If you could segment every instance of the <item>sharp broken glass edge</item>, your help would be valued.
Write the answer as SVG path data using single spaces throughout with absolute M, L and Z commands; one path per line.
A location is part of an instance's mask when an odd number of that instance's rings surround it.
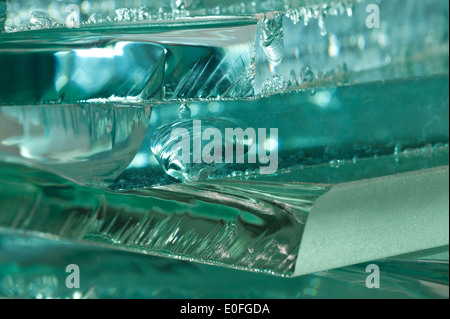
M 381 163 L 380 156 L 392 159 L 382 162 L 386 164 L 363 169 L 372 171 L 371 177 L 408 170 L 399 159 L 418 153 L 408 161 L 417 163 L 411 166 L 411 170 L 448 164 L 448 157 L 433 157 L 439 161 L 427 160 L 437 150 L 448 147 L 448 75 L 437 75 L 330 88 L 318 89 L 314 97 L 308 92 L 295 92 L 272 95 L 261 99 L 228 101 L 200 101 L 187 104 L 191 114 L 189 119 L 180 118 L 180 103 L 174 102 L 158 106 L 134 105 L 111 103 L 100 104 L 82 103 L 68 105 L 0 106 L 0 154 L 4 160 L 20 162 L 47 169 L 66 177 L 85 184 L 123 190 L 177 183 L 167 172 L 186 181 L 202 180 L 199 172 L 212 166 L 203 163 L 173 166 L 171 160 L 175 151 L 169 139 L 174 128 L 183 127 L 192 133 L 194 120 L 201 120 L 203 130 L 214 127 L 222 132 L 228 128 L 248 127 L 267 128 L 278 127 L 278 172 L 270 175 L 260 175 L 260 168 L 269 165 L 233 163 L 215 167 L 205 179 L 238 178 L 258 178 L 265 179 L 280 176 L 288 181 L 309 181 L 300 174 L 302 168 L 328 165 L 337 166 L 346 162 L 355 163 L 354 180 L 361 171 L 358 162 L 373 159 L 373 163 Z M 318 175 L 314 182 L 329 183 L 352 180 L 340 177 L 335 175 Z M 296 176 L 297 180 L 288 177 L 287 172 L 299 172 Z M 404 121 L 406 108 L 408 112 L 408 121 Z M 242 112 L 243 107 L 256 111 Z M 285 120 L 295 118 L 295 122 Z
M 287 8 L 295 8 L 315 4 L 337 4 L 345 11 L 351 9 L 353 1 L 305 0 L 266 0 L 247 2 L 235 0 L 154 0 L 150 2 L 145 0 L 104 0 L 100 2 L 96 1 L 71 0 L 70 4 L 55 4 L 54 0 L 18 0 L 12 1 L 0 0 L 0 8 L 3 9 L 0 22 L 6 32 L 13 32 L 30 31 L 45 28 L 65 28 L 79 22 L 80 27 L 99 27 L 130 26 L 149 23 L 174 24 L 194 19 L 229 18 L 251 17 L 258 13 L 274 11 L 283 11 Z
M 393 0 L 380 2 L 383 12 L 380 29 L 370 30 L 364 24 L 366 1 L 334 2 L 302 6 L 288 11 L 262 14 L 236 20 L 226 16 L 214 22 L 193 19 L 177 25 L 139 25 L 124 32 L 120 29 L 40 29 L 28 32 L 27 39 L 23 39 L 24 32 L 0 34 L 0 63 L 13 74 L 22 74 L 25 69 L 28 77 L 1 77 L 2 106 L 0 117 L 1 126 L 10 128 L 0 132 L 1 152 L 38 166 L 55 168 L 56 172 L 84 183 L 116 188 L 130 169 L 141 168 L 141 175 L 152 177 L 144 182 L 146 186 L 162 185 L 175 182 L 168 174 L 185 182 L 208 178 L 213 179 L 255 171 L 255 166 L 229 165 L 214 167 L 199 165 L 171 168 L 173 154 L 165 143 L 171 127 L 184 126 L 195 120 L 203 120 L 207 126 L 280 128 L 278 148 L 280 169 L 299 166 L 393 154 L 412 148 L 418 149 L 431 144 L 448 143 L 448 121 L 438 122 L 437 114 L 448 114 L 448 31 L 446 27 L 448 6 L 447 2 Z M 139 129 L 127 135 L 116 130 L 126 130 L 128 122 L 119 120 L 113 115 L 119 111 L 91 112 L 98 104 L 105 109 L 128 105 L 140 118 L 144 106 L 152 113 L 149 121 L 139 119 L 139 128 L 150 127 L 144 137 Z M 127 137 L 129 155 L 117 150 L 116 133 L 122 138 Z M 66 139 L 62 146 L 52 143 L 48 130 Z M 403 122 L 405 108 L 415 119 L 415 123 Z M 81 163 L 94 159 L 98 172 Z M 301 118 L 300 125 L 282 119 Z M 75 137 L 79 141 L 67 151 L 67 146 Z M 431 105 L 431 110 L 424 114 L 422 105 Z M 184 108 L 190 116 L 180 121 Z M 37 150 L 29 146 L 37 141 L 41 147 Z M 409 14 L 398 14 L 407 5 Z M 412 14 L 418 18 L 413 24 L 409 18 Z M 81 112 L 87 121 L 79 121 Z
M 221 18 L 208 24 L 194 19 L 180 26 L 167 24 L 162 26 L 142 25 L 136 28 L 114 30 L 90 29 L 37 30 L 27 33 L 27 39 L 23 39 L 23 33 L 3 34 L 0 49 L 0 60 L 6 69 L 26 65 L 32 74 L 26 82 L 27 90 L 17 85 L 26 79 L 11 78 L 0 86 L 4 89 L 2 105 L 11 100 L 18 104 L 58 102 L 74 102 L 80 100 L 95 100 L 124 98 L 146 100 L 190 99 L 243 98 L 311 86 L 311 83 L 337 76 L 343 84 L 352 82 L 345 80 L 345 76 L 398 64 L 408 64 L 407 74 L 398 69 L 396 77 L 411 75 L 419 76 L 437 72 L 413 61 L 430 56 L 448 56 L 448 31 L 446 27 L 448 7 L 446 2 L 418 1 L 392 0 L 380 2 L 382 13 L 379 29 L 369 29 L 365 24 L 367 1 L 332 2 L 328 4 L 307 6 L 282 12 L 265 13 L 235 21 L 231 18 Z M 384 74 L 381 68 L 381 75 L 370 80 L 392 78 L 393 72 Z M 20 87 L 22 92 L 30 91 L 29 96 L 16 96 Z M 406 5 L 409 9 L 408 14 L 399 14 Z M 415 23 L 410 23 L 409 16 L 417 16 Z M 98 67 L 103 64 L 108 65 L 105 71 Z M 126 74 L 126 69 L 137 69 L 132 73 Z
M 448 245 L 448 200 L 448 166 L 380 178 L 336 185 L 267 183 L 243 181 L 224 181 L 173 185 L 165 187 L 116 193 L 78 185 L 46 172 L 12 164 L 2 164 L 1 192 L 2 212 L 0 219 L 0 228 L 46 237 L 68 240 L 130 251 L 174 258 L 281 276 L 299 275 L 353 264 L 370 260 L 371 256 L 377 259 Z M 317 263 L 317 259 L 333 256 L 329 251 L 340 251 L 335 247 L 320 246 L 325 250 L 318 254 L 311 242 L 316 242 L 315 234 L 333 239 L 327 241 L 329 246 L 361 234 L 352 226 L 353 210 L 369 219 L 363 238 L 349 240 L 352 244 L 344 257 Z M 340 207 L 334 197 L 344 198 L 355 193 L 355 188 L 359 190 L 361 200 L 344 200 L 349 206 L 333 215 L 348 226 L 325 234 L 316 230 L 332 228 L 334 224 L 327 226 L 328 211 L 333 211 L 332 207 Z M 361 250 L 368 242 L 389 240 L 388 231 L 394 227 L 398 244 L 383 250 Z M 391 215 L 396 217 L 381 235 L 376 231 Z M 367 196 L 367 191 L 375 198 L 387 198 L 382 206 L 372 203 Z M 421 223 L 409 219 L 409 215 L 416 210 L 421 212 Z M 310 210 L 317 206 L 312 221 L 308 221 Z M 431 227 L 434 234 L 423 237 L 422 233 Z M 434 199 L 432 203 L 423 201 L 431 192 Z M 334 238 L 340 231 L 346 232 L 340 240 Z M 405 206 L 405 202 L 412 194 L 415 199 Z M 395 201 L 388 200 L 388 194 L 395 194 Z M 308 233 L 307 239 L 302 237 L 306 226 Z
M 439 298 L 448 299 L 448 246 L 439 248 L 439 253 L 426 251 L 417 253 L 413 256 L 401 256 L 371 262 L 383 268 L 383 289 L 367 289 L 364 280 L 367 276 L 365 263 L 305 276 L 288 279 L 187 262 L 178 260 L 141 255 L 71 242 L 50 239 L 1 231 L 0 236 L 0 298 L 36 298 L 40 299 L 55 298 L 91 299 L 100 298 L 153 298 L 157 299 L 178 298 L 182 299 L 223 298 L 262 299 L 271 298 L 303 298 Z M 79 260 L 78 264 L 83 273 L 83 285 L 78 289 L 67 289 L 65 285 L 66 273 L 62 270 L 75 259 Z
M 166 212 L 167 202 L 190 203 L 195 217 L 212 211 L 196 206 L 211 205 L 219 211 L 219 224 L 223 223 L 222 210 L 234 210 L 215 200 L 236 201 L 240 209 L 226 215 L 225 221 L 261 226 L 248 206 L 255 197 L 248 189 L 252 182 L 229 180 L 250 178 L 278 182 L 264 191 L 267 183 L 255 186 L 267 196 L 257 201 L 268 205 L 268 211 L 259 212 L 281 218 L 292 208 L 304 219 L 314 200 L 306 196 L 307 210 L 298 184 L 278 184 L 284 181 L 335 184 L 405 172 L 448 165 L 448 13 L 448 1 L 380 1 L 383 12 L 380 30 L 367 31 L 364 23 L 367 1 L 328 2 L 324 5 L 292 5 L 290 11 L 258 10 L 245 17 L 189 18 L 128 24 L 130 18 L 105 24 L 94 22 L 76 30 L 48 28 L 46 17 L 37 13 L 17 29 L 6 20 L 12 14 L 0 0 L 0 28 L 21 32 L 0 34 L 0 62 L 15 74 L 38 74 L 30 79 L 1 77 L 0 126 L 0 154 L 2 161 L 31 165 L 35 168 L 3 165 L 4 175 L 13 166 L 19 185 L 7 180 L 5 195 L 23 184 L 23 202 L 22 215 L 14 215 L 18 208 L 6 198 L 4 202 L 9 213 L 1 216 L 5 227 L 33 228 L 37 235 L 78 240 L 85 230 L 77 225 L 102 225 L 102 217 L 108 217 L 112 228 L 106 232 L 106 245 L 142 252 L 146 249 L 126 246 L 140 236 L 156 235 L 149 243 L 158 245 L 149 253 L 286 276 L 293 275 L 297 248 L 304 228 L 304 221 L 293 225 L 296 234 L 286 247 L 283 231 L 275 232 L 274 238 L 262 236 L 263 245 L 255 253 L 262 258 L 245 260 L 245 249 L 252 249 L 250 236 L 237 237 L 245 243 L 233 248 L 228 241 L 220 241 L 233 252 L 209 259 L 201 255 L 187 255 L 185 251 L 175 248 L 168 254 L 163 245 L 178 240 L 181 219 L 173 217 L 172 205 Z M 232 165 L 209 172 L 206 181 L 201 180 L 203 167 L 178 167 L 175 175 L 185 182 L 201 179 L 199 183 L 166 186 L 147 190 L 135 189 L 176 183 L 162 159 L 167 158 L 163 142 L 151 151 L 156 136 L 165 142 L 164 131 L 167 125 L 190 125 L 196 119 L 204 120 L 205 124 L 280 128 L 280 174 L 262 176 L 253 166 L 241 167 Z M 157 213 L 168 214 L 156 227 L 131 223 L 146 215 L 139 209 L 136 219 L 128 219 L 140 198 L 147 214 L 150 197 Z M 56 205 L 51 207 L 72 218 L 50 219 L 43 196 Z M 133 190 L 130 194 L 114 193 L 90 187 L 84 188 L 77 182 L 117 190 Z M 196 232 L 202 233 L 202 217 L 192 231 L 181 238 L 194 241 Z M 103 73 L 99 65 L 105 62 L 114 73 Z M 206 30 L 215 36 L 198 38 L 198 33 Z M 94 229 L 87 241 L 94 243 L 98 234 Z M 54 172 L 71 180 L 58 179 L 44 170 Z M 71 188 L 84 189 L 77 195 L 65 191 Z M 151 71 L 130 73 L 126 68 Z M 87 202 L 80 204 L 76 201 L 79 194 Z M 124 17 L 131 17 L 131 12 L 118 11 Z M 336 185 L 322 185 L 324 192 Z M 348 173 L 349 162 L 357 168 Z M 148 56 L 153 63 L 147 63 L 141 56 Z M 302 185 L 316 190 L 317 185 Z M 107 212 L 116 212 L 115 220 Z M 140 233 L 142 225 L 150 228 Z M 170 44 L 163 40 L 170 35 Z M 132 198 L 132 204 L 122 204 Z M 204 249 L 200 239 L 198 249 Z
M 253 271 L 258 271 L 280 275 L 293 274 L 295 260 L 308 212 L 315 200 L 330 188 L 326 185 L 253 183 L 249 182 L 237 182 L 182 185 L 174 189 L 151 189 L 120 193 L 106 192 L 96 188 L 84 187 L 43 171 L 16 165 L 3 163 L 1 167 L 0 197 L 2 205 L 0 228 L 38 234 L 44 237 L 50 237 L 118 248 L 136 252 L 152 254 Z

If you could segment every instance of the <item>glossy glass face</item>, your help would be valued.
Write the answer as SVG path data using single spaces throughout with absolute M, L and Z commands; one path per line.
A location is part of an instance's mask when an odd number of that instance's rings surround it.
M 0 0 L 0 297 L 252 297 L 336 297 L 336 291 L 343 288 L 348 297 L 379 297 L 383 292 L 363 292 L 368 262 L 389 269 L 389 277 L 384 279 L 386 297 L 444 297 L 448 285 L 448 237 L 442 231 L 448 223 L 444 177 L 448 175 L 449 145 L 448 2 L 439 0 L 263 1 L 250 2 L 217 0 L 100 1 Z M 53 270 L 74 264 L 84 269 L 93 285 L 68 293 L 54 282 L 64 282 Z M 344 253 L 326 245 L 336 236 L 361 239 L 347 243 Z M 108 264 L 124 272 L 120 279 L 107 270 L 102 278 L 94 268 Z M 307 229 L 328 229 L 333 222 L 337 230 L 328 231 L 315 241 Z M 419 225 L 427 240 L 413 240 L 408 231 Z M 318 222 L 323 210 L 337 212 L 332 218 Z M 324 272 L 284 281 L 278 277 L 293 277 L 307 273 Z M 398 212 L 378 220 L 388 211 L 387 202 Z M 185 287 L 181 281 L 195 282 L 200 274 L 205 277 L 194 285 Z M 229 277 L 240 284 L 231 287 L 223 277 Z M 93 254 L 103 256 L 90 265 Z M 414 251 L 419 255 L 394 257 Z M 340 255 L 329 262 L 325 260 L 334 253 Z M 66 264 L 69 253 L 77 260 Z M 44 259 L 33 251 L 46 251 Z M 224 289 L 210 288 L 213 281 Z M 160 288 L 167 281 L 173 289 Z M 421 258 L 432 254 L 425 264 Z M 430 273 L 421 267 L 434 267 Z M 379 246 L 390 241 L 391 247 Z

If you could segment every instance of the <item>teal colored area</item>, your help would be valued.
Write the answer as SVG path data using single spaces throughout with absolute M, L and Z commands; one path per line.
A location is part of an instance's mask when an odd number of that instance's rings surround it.
M 155 188 L 116 193 L 92 187 L 81 186 L 45 171 L 3 163 L 0 167 L 0 199 L 2 210 L 0 217 L 0 228 L 24 232 L 47 238 L 55 238 L 126 250 L 132 252 L 162 256 L 281 276 L 289 276 L 294 272 L 295 262 L 308 214 L 315 201 L 330 188 L 326 185 L 302 184 L 289 184 L 234 181 L 211 183 L 180 184 L 169 189 Z
M 158 257 L 141 255 L 66 242 L 46 239 L 2 232 L 0 236 L 0 297 L 7 298 L 194 298 L 219 298 L 232 299 L 250 298 L 265 299 L 300 298 L 304 299 L 319 298 L 448 298 L 448 259 L 421 260 L 415 257 L 394 258 L 356 265 L 291 279 L 287 279 L 270 276 Z M 380 267 L 382 289 L 368 289 L 365 284 L 368 273 L 365 272 L 367 265 L 375 263 Z M 68 274 L 65 270 L 68 264 L 78 264 L 80 271 L 80 289 L 69 289 L 64 285 Z M 430 252 L 422 252 L 419 256 L 428 256 Z M 448 252 L 448 246 L 439 249 Z
M 187 180 L 194 180 L 203 168 L 213 168 L 208 179 L 230 178 L 301 182 L 328 183 L 333 184 L 357 179 L 388 175 L 393 173 L 448 164 L 448 121 L 448 75 L 441 74 L 424 77 L 411 77 L 348 85 L 316 88 L 313 95 L 310 90 L 300 90 L 256 99 L 223 101 L 193 101 L 186 104 L 191 109 L 191 117 L 188 121 L 179 117 L 180 102 L 167 103 L 153 107 L 149 129 L 136 158 L 143 159 L 137 167 L 132 164 L 113 184 L 112 189 L 127 189 L 133 187 L 133 181 L 140 187 L 174 183 L 169 179 L 163 179 L 164 173 L 161 168 L 168 172 L 176 166 L 176 172 L 170 173 L 174 176 L 180 173 L 188 176 Z M 189 165 L 178 165 L 170 160 L 173 156 L 173 144 L 169 138 L 174 128 L 185 127 L 192 129 L 194 120 L 203 121 L 202 130 L 213 127 L 225 132 L 226 128 L 265 128 L 268 140 L 271 128 L 277 128 L 278 170 L 276 174 L 260 175 L 260 168 L 269 165 L 260 163 L 250 164 L 246 160 L 244 164 L 212 165 L 203 164 Z M 150 145 L 157 145 L 151 147 L 158 152 L 150 152 Z M 246 141 L 235 141 L 242 145 Z M 150 175 L 153 180 L 145 178 Z
M 0 0 L 0 298 L 395 298 L 449 298 L 448 176 L 449 154 L 449 2 L 442 0 L 376 0 L 381 15 L 378 28 L 366 24 L 370 0 L 268 0 L 243 2 L 239 0 L 70 0 L 70 5 L 56 0 Z M 68 264 L 80 269 L 81 287 L 70 290 L 66 284 Z M 380 269 L 381 289 L 368 289 L 369 269 Z M 201 135 L 207 130 L 216 134 L 221 145 L 208 149 L 210 140 Z M 187 146 L 178 142 L 188 135 Z M 230 145 L 234 152 L 227 158 Z

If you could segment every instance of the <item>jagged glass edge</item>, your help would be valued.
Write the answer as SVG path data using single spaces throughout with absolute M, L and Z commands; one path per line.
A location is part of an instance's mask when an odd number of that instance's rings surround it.
M 442 247 L 437 250 L 419 252 L 413 255 L 395 257 L 288 279 L 254 273 L 248 273 L 231 269 L 215 267 L 159 257 L 136 254 L 69 242 L 30 236 L 25 236 L 9 231 L 0 231 L 0 298 L 32 298 L 39 299 L 54 298 L 84 299 L 111 298 L 139 298 L 150 299 L 185 298 L 189 299 L 206 298 L 244 299 L 251 298 L 264 299 L 359 298 L 438 298 L 447 299 L 449 282 L 448 269 L 448 247 Z M 380 267 L 382 289 L 367 289 L 366 284 L 366 266 L 374 263 Z M 68 289 L 65 285 L 67 265 L 75 263 L 80 268 L 80 288 Z

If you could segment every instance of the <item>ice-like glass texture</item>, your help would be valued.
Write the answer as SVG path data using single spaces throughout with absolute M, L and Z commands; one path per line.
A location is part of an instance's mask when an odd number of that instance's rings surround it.
M 351 281 L 360 281 L 365 272 L 357 252 L 373 242 L 388 242 L 389 225 L 399 225 L 392 251 L 380 264 L 390 271 L 385 297 L 448 297 L 448 241 L 442 230 L 448 225 L 448 195 L 449 125 L 448 1 L 433 0 L 276 0 L 247 2 L 216 0 L 100 1 L 0 0 L 0 297 L 68 297 L 53 273 L 71 255 L 88 270 L 91 290 L 84 287 L 69 297 L 333 297 Z M 312 247 L 309 227 L 318 227 L 323 207 L 336 193 L 345 195 L 330 208 L 353 206 L 347 211 L 339 211 L 342 220 L 368 231 L 365 239 L 353 245 L 332 264 L 342 268 L 282 281 L 276 276 L 291 277 L 312 261 L 300 259 L 312 248 L 318 258 L 329 254 L 326 247 Z M 206 162 L 198 154 L 210 141 L 199 136 L 205 129 L 220 134 L 220 162 Z M 103 255 L 96 262 L 99 267 L 112 262 L 130 278 L 128 288 L 110 271 L 99 280 L 94 266 L 88 264 L 94 253 Z M 179 161 L 181 132 L 187 132 L 190 139 L 187 150 L 192 162 Z M 374 4 L 380 9 L 379 27 L 370 27 L 368 6 Z M 393 256 L 418 251 L 420 256 L 429 254 L 429 249 L 447 254 L 424 261 L 416 256 Z M 179 273 L 193 282 L 204 273 L 203 283 L 189 289 L 181 283 Z M 28 249 L 47 250 L 55 263 L 35 257 Z M 356 210 L 375 218 L 369 226 L 351 214 Z M 243 283 L 233 288 L 221 280 L 224 275 Z M 355 189 L 371 198 L 350 201 Z M 237 150 L 228 162 L 226 158 L 227 144 Z M 226 133 L 229 129 L 248 132 L 231 138 Z M 208 278 L 223 288 L 223 292 L 207 285 Z M 261 169 L 273 165 L 276 170 L 265 175 Z M 412 229 L 417 233 L 429 235 L 413 240 Z M 330 268 L 323 264 L 307 273 Z M 354 296 L 363 288 L 352 284 Z M 174 289 L 161 288 L 167 279 Z M 383 210 L 388 202 L 395 211 Z M 135 266 L 143 276 L 132 274 Z M 379 296 L 365 290 L 366 297 Z M 162 277 L 150 275 L 157 269 Z M 262 151 L 269 160 L 261 160 Z M 195 130 L 199 122 L 203 131 Z

